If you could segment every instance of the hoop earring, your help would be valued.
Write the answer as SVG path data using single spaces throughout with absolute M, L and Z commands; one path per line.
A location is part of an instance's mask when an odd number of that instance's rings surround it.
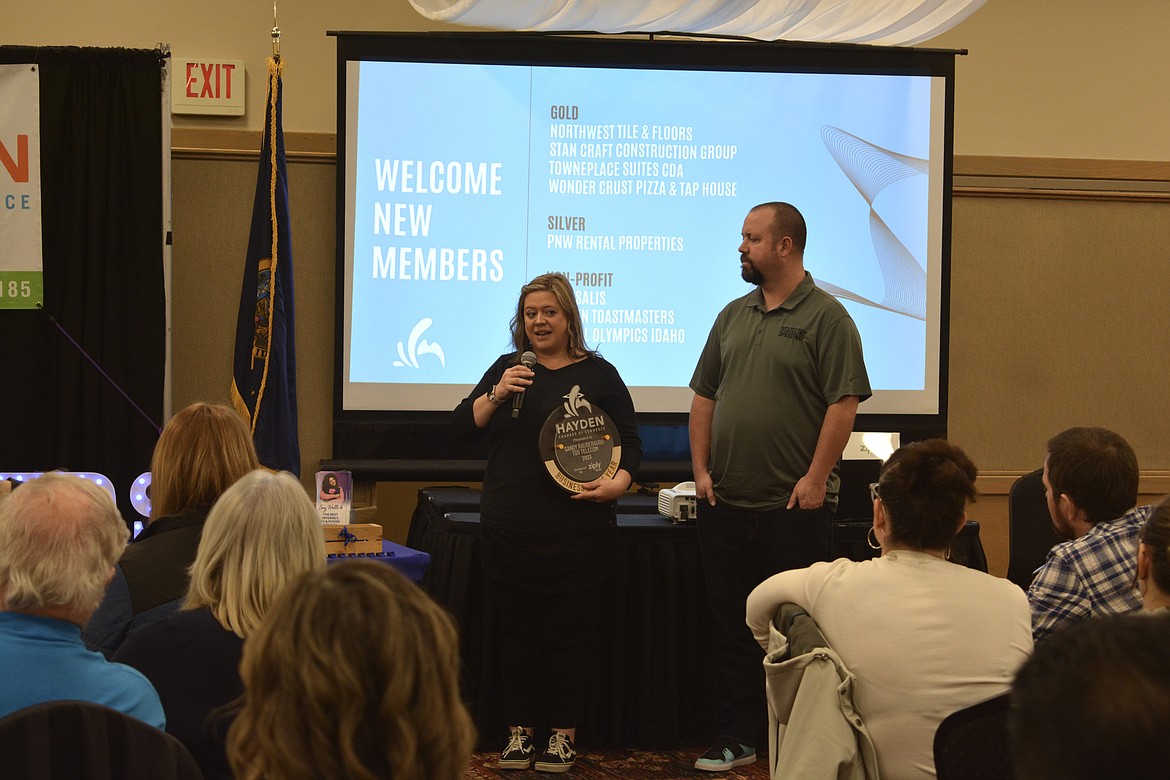
M 877 542 L 875 530 L 872 525 L 868 530 L 866 538 L 867 545 L 874 550 L 881 550 L 882 548 L 881 544 Z

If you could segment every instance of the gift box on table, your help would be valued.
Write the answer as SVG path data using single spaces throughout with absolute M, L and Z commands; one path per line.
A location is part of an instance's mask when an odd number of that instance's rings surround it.
M 327 554 L 372 553 L 380 553 L 382 549 L 382 526 L 375 524 L 349 524 L 345 525 L 322 525 Z

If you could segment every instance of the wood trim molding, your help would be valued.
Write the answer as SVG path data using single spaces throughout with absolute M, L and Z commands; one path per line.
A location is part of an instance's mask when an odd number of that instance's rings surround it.
M 960 185 L 956 183 L 952 189 L 952 196 L 958 197 L 1015 198 L 1077 200 L 1170 202 L 1170 192 L 1129 192 L 1125 191 L 1092 189 L 1076 190 L 1056 189 L 1032 186 L 1026 184 L 1014 187 L 988 187 L 969 184 Z
M 1000 495 L 1007 496 L 1014 481 L 1028 472 L 989 471 L 978 474 L 976 482 L 976 488 L 979 495 L 996 496 Z M 1170 494 L 1170 470 L 1151 470 L 1140 472 L 1139 481 L 1139 495 L 1144 496 Z
M 173 128 L 171 136 L 172 159 L 256 160 L 260 150 L 262 130 L 239 130 L 180 128 Z M 336 164 L 336 134 L 300 132 L 284 132 L 286 158 L 291 161 Z
M 1026 198 L 1109 201 L 1170 202 L 1170 161 L 1156 161 L 1048 158 L 955 155 L 953 167 L 953 195 L 959 197 Z
M 1085 159 L 996 156 L 955 155 L 953 162 L 953 174 L 957 176 L 1063 179 L 1075 179 L 1097 181 L 1170 182 L 1170 161 L 1152 161 Z

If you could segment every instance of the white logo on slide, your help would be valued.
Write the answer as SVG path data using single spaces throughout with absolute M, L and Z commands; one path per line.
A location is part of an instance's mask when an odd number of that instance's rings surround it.
M 415 368 L 419 367 L 418 356 L 424 354 L 432 354 L 438 357 L 441 365 L 445 367 L 445 356 L 442 348 L 439 344 L 430 342 L 420 337 L 432 324 L 432 318 L 424 317 L 415 325 L 410 334 L 408 352 L 404 348 L 402 340 L 397 343 L 397 351 L 400 359 L 393 362 L 394 367 L 409 366 Z

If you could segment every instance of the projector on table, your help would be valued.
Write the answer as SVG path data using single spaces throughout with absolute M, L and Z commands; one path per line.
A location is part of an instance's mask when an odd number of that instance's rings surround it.
M 676 484 L 673 488 L 660 489 L 658 496 L 658 514 L 671 518 L 674 523 L 684 523 L 693 520 L 696 515 L 696 490 L 694 481 L 688 481 Z

